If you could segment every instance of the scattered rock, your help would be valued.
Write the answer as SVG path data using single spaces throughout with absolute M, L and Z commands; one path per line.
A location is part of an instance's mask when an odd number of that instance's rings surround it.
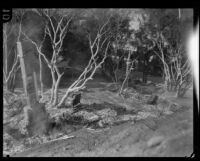
M 171 103 L 170 107 L 169 108 L 170 111 L 175 112 L 181 108 L 181 106 L 176 103 Z
M 92 122 L 98 120 L 99 120 L 99 116 L 94 114 L 95 113 L 88 113 L 87 117 L 85 119 L 88 121 Z
M 15 101 L 11 103 L 6 110 L 7 110 L 7 115 L 10 117 L 12 117 L 16 115 L 21 113 L 23 109 L 26 104 L 27 103 L 23 100 L 19 99 L 17 100 L 13 100 Z
M 108 125 L 113 125 L 115 121 L 115 118 L 113 117 L 107 117 L 99 121 L 98 122 L 99 127 L 103 128 L 104 127 Z
M 109 117 L 113 117 L 117 115 L 117 112 L 114 110 L 109 109 L 111 108 L 105 108 L 107 109 L 100 110 L 96 112 L 94 112 L 102 118 Z
M 124 92 L 131 93 L 136 93 L 136 90 L 134 88 L 129 87 L 127 88 L 126 89 L 125 87 Z
M 164 88 L 160 87 L 156 87 L 155 91 L 157 92 L 155 93 L 162 94 L 165 92 Z
M 4 133 L 3 136 L 3 148 L 6 152 L 8 150 L 12 147 L 13 143 L 13 140 L 12 136 L 7 133 Z
M 136 120 L 147 119 L 145 118 L 152 117 L 157 117 L 157 115 L 149 112 L 138 112 L 138 114 L 136 118 Z
M 12 138 L 16 139 L 14 140 L 19 140 L 25 137 L 25 135 L 23 135 L 19 129 L 21 128 L 17 127 L 20 125 L 16 126 L 16 127 L 7 126 L 5 129 L 5 132 L 9 134 L 11 137 L 12 135 Z
M 39 101 L 41 103 L 45 103 L 49 102 L 49 101 L 51 98 L 51 94 L 49 93 L 50 94 L 46 94 L 41 97 Z
M 158 108 L 154 105 L 145 104 L 144 107 L 145 111 L 154 111 Z
M 107 89 L 109 91 L 113 92 L 117 92 L 119 90 L 121 86 L 118 84 L 112 84 L 108 86 Z
M 137 93 L 135 89 L 131 87 L 127 87 L 129 88 L 125 88 L 122 93 L 125 99 L 126 98 L 131 98 L 135 97 L 135 96 Z
M 141 86 L 140 89 L 140 93 L 143 94 L 152 94 L 153 93 L 153 89 L 149 88 L 151 87 L 145 86 Z
M 148 80 L 147 83 L 147 85 L 152 84 L 152 81 Z
M 158 110 L 159 110 L 163 111 L 167 109 L 168 111 L 171 103 L 169 102 L 171 101 L 165 100 L 167 99 L 160 98 L 157 102 L 157 106 Z
M 157 105 L 158 110 L 163 111 L 163 113 L 169 115 L 173 113 L 174 112 L 175 112 L 181 108 L 181 106 L 177 104 L 167 100 L 161 100 L 163 101 L 159 101 L 158 107 Z
M 157 146 L 158 146 L 163 142 L 164 138 L 163 136 L 156 136 L 152 137 L 147 143 L 147 146 L 150 148 Z
M 60 117 L 65 117 L 72 114 L 74 111 L 74 109 L 72 108 L 63 108 L 59 109 L 53 109 L 49 110 L 49 114 L 50 118 L 54 119 Z
M 127 115 L 123 115 L 119 116 L 116 122 L 118 123 L 119 122 L 127 121 L 132 120 L 136 120 L 137 116 L 136 115 L 126 114 Z
M 16 98 L 17 96 L 13 93 L 5 91 L 3 91 L 3 96 L 4 102 L 8 105 L 13 104 L 11 103 L 18 98 Z
M 132 97 L 130 98 L 135 99 L 141 101 L 142 99 L 142 97 L 140 93 L 136 93 L 132 94 Z
M 86 120 L 90 122 L 92 122 L 98 120 L 99 120 L 99 116 L 91 112 L 85 111 L 80 111 L 76 113 L 75 112 L 74 116 L 81 116 Z
M 167 110 L 163 112 L 163 113 L 167 115 L 170 115 L 174 112 Z

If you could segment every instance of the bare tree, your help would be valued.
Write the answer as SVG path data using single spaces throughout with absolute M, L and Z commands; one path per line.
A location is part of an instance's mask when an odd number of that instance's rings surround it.
M 11 90 L 11 92 L 14 92 L 14 88 L 16 74 L 20 67 L 19 61 L 19 57 L 16 51 L 16 42 L 19 41 L 21 34 L 21 25 L 23 16 L 26 10 L 22 9 L 17 9 L 13 10 L 13 17 L 11 21 L 7 23 L 3 24 L 3 78 L 4 84 L 5 82 L 6 91 Z M 10 89 L 9 83 L 10 82 L 11 87 Z M 19 19 L 19 23 L 18 21 Z
M 43 40 L 39 45 L 35 42 L 29 37 L 24 33 L 25 37 L 35 46 L 39 54 L 40 68 L 40 77 L 41 89 L 41 93 L 43 92 L 42 73 L 42 64 L 41 57 L 43 57 L 48 66 L 51 71 L 52 80 L 51 97 L 50 104 L 55 105 L 58 103 L 58 88 L 60 83 L 61 77 L 62 77 L 64 73 L 61 73 L 57 64 L 58 58 L 63 46 L 63 41 L 67 33 L 68 27 L 73 17 L 69 17 L 69 15 L 68 14 L 64 15 L 60 14 L 56 16 L 59 16 L 55 18 L 53 10 L 47 9 L 43 10 L 42 11 L 42 15 L 46 18 L 48 23 L 45 27 L 45 34 L 43 38 Z M 50 37 L 52 48 L 53 49 L 51 58 L 50 61 L 42 51 L 42 45 L 46 35 Z
M 183 44 L 178 43 L 177 47 L 175 48 L 166 40 L 162 34 L 161 34 L 159 39 L 154 40 L 155 44 L 158 48 L 158 52 L 154 50 L 155 53 L 159 58 L 162 61 L 164 73 L 164 77 L 165 81 L 164 86 L 167 91 L 174 91 L 177 93 L 177 97 L 182 97 L 191 86 L 192 85 L 191 72 L 192 74 L 191 65 L 189 60 L 186 55 L 184 57 L 185 51 L 182 45 Z M 168 48 L 167 52 L 168 51 L 170 55 L 166 55 L 164 52 L 164 46 L 167 46 Z
M 86 88 L 86 83 L 90 80 L 92 80 L 95 73 L 98 68 L 102 68 L 101 67 L 105 60 L 107 56 L 108 49 L 110 44 L 109 38 L 111 37 L 105 35 L 109 35 L 109 29 L 106 29 L 106 26 L 109 22 L 109 18 L 99 29 L 93 41 L 92 39 L 90 33 L 88 37 L 90 50 L 91 54 L 91 57 L 88 63 L 88 64 L 82 73 L 75 82 L 72 83 L 68 88 L 65 94 L 62 98 L 58 105 L 58 107 L 62 106 L 69 95 L 71 93 L 79 91 L 85 88 Z M 102 51 L 103 53 L 103 57 L 99 62 L 99 55 Z
M 128 80 L 130 76 L 131 72 L 134 68 L 133 67 L 134 63 L 136 60 L 137 59 L 131 60 L 131 56 L 133 53 L 133 51 L 129 50 L 128 57 L 126 58 L 124 58 L 124 60 L 126 64 L 126 72 L 125 77 L 121 86 L 119 93 L 121 95 L 124 89 L 125 84 L 127 83 L 128 85 Z
M 46 33 L 43 38 L 43 39 L 40 44 L 38 44 L 29 37 L 22 31 L 22 33 L 27 39 L 29 41 L 33 44 L 34 44 L 35 47 L 38 53 L 39 63 L 39 67 L 40 73 L 39 71 L 40 75 L 39 73 L 40 87 L 40 94 L 43 98 L 44 87 L 42 79 L 43 78 L 42 67 L 42 56 L 50 68 L 50 63 L 48 59 L 47 59 L 45 55 L 42 51 L 43 44 L 45 39 Z
M 10 42 L 10 40 L 12 37 L 13 30 L 16 30 L 15 25 L 6 23 L 7 24 L 3 24 L 3 76 L 6 89 L 7 92 L 9 89 L 8 84 L 10 80 L 12 85 L 14 82 L 15 84 L 14 79 L 16 74 L 20 66 L 19 65 L 19 60 L 14 46 L 10 48 L 8 45 Z M 14 58 L 12 62 L 10 61 L 11 59 L 12 56 Z M 13 82 L 12 80 L 13 78 Z
M 118 83 L 119 83 L 120 78 L 124 77 L 123 76 L 121 73 L 119 74 L 120 69 L 119 68 L 119 64 L 123 59 L 124 55 L 120 56 L 116 56 L 112 55 L 111 58 L 113 62 L 112 66 L 112 70 L 114 74 L 113 82 Z
M 67 33 L 67 31 L 69 24 L 71 21 L 73 17 L 72 16 L 67 19 L 67 22 L 65 22 L 67 16 L 69 16 L 68 14 L 60 16 L 59 17 L 58 21 L 57 19 L 57 24 L 56 26 L 54 25 L 51 17 L 50 16 L 50 11 L 48 10 L 44 10 L 44 13 L 47 18 L 49 22 L 49 25 L 47 25 L 45 32 L 49 35 L 53 49 L 53 52 L 50 64 L 51 64 L 50 67 L 53 83 L 52 85 L 51 100 L 50 102 L 54 105 L 56 105 L 58 102 L 58 89 L 61 78 L 62 77 L 64 73 L 61 73 L 57 65 L 57 59 L 61 51 L 63 45 L 63 41 Z M 57 74 L 57 78 L 56 80 L 56 76 Z

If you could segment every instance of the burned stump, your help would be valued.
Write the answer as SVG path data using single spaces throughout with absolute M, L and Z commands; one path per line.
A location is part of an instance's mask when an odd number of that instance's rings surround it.
M 147 100 L 147 104 L 154 105 L 156 105 L 158 101 L 158 97 L 159 98 L 157 95 L 153 95 Z
M 28 122 L 27 129 L 30 136 L 35 135 L 46 134 L 48 130 L 49 122 L 48 114 L 47 113 L 45 109 L 45 105 L 37 102 L 31 106 L 33 107 L 33 108 L 27 112 L 28 118 Z
M 77 93 L 79 94 L 75 94 L 74 97 L 74 98 L 72 102 L 72 106 L 75 107 L 79 105 L 80 105 L 81 95 L 81 93 Z

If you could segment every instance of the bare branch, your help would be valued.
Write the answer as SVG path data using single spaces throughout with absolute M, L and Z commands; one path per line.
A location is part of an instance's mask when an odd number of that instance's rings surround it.
M 58 28 L 56 29 L 60 28 L 59 41 L 55 43 L 55 47 L 56 46 L 60 43 L 61 43 L 60 48 L 62 47 L 63 40 L 65 37 L 67 33 L 66 31 L 68 26 L 72 19 L 72 16 L 67 22 L 67 24 L 62 28 L 61 29 L 61 24 L 62 22 L 58 24 Z M 58 31 L 58 29 L 56 32 L 57 35 Z M 64 17 L 63 15 L 62 19 L 62 21 Z
M 44 12 L 45 15 L 48 19 L 50 23 L 51 27 L 53 31 L 53 34 L 56 35 L 56 31 L 53 24 L 52 20 L 48 13 L 48 11 Z M 47 26 L 49 34 L 51 34 L 49 27 L 50 26 Z M 55 37 L 52 39 L 54 43 L 56 41 L 56 37 Z
M 6 79 L 7 82 L 9 80 L 11 75 L 16 67 L 16 66 L 18 62 L 18 57 L 17 59 L 12 67 L 12 68 L 9 73 L 7 78 Z
M 104 57 L 102 59 L 98 64 L 97 61 L 98 57 L 97 55 L 99 52 L 99 47 L 103 44 L 100 44 L 101 36 L 98 32 L 93 42 L 91 40 L 90 34 L 88 37 L 90 48 L 91 53 L 91 57 L 88 63 L 88 64 L 85 69 L 74 83 L 70 85 L 70 86 L 67 90 L 65 94 L 61 100 L 61 102 L 57 105 L 60 106 L 62 105 L 64 101 L 67 97 L 70 92 L 73 92 L 78 91 L 85 88 L 85 84 L 90 80 L 92 80 L 95 73 L 97 69 L 101 67 L 101 66 L 105 60 L 107 56 L 107 54 L 108 48 L 110 44 L 110 42 L 108 42 L 104 53 Z M 105 43 L 105 41 L 102 42 Z M 94 46 L 95 44 L 95 48 Z
M 36 42 L 35 42 L 31 39 L 23 32 L 21 32 L 27 39 L 29 41 L 35 46 L 39 54 L 41 54 L 46 62 L 49 68 L 51 67 L 50 63 L 51 64 L 47 58 L 42 52 L 41 50 L 41 46 L 39 47 Z

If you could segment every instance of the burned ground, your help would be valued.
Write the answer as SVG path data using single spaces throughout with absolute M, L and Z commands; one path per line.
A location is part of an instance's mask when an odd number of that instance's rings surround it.
M 74 111 L 73 107 L 61 108 L 62 109 L 52 108 L 46 106 L 49 116 L 53 121 L 49 129 L 49 134 L 45 136 L 36 136 L 28 137 L 21 134 L 19 129 L 14 124 L 18 118 L 20 121 L 20 112 L 10 116 L 10 122 L 5 124 L 5 128 L 4 135 L 8 136 L 4 140 L 4 150 L 5 154 L 9 152 L 11 156 L 81 156 L 184 156 L 189 155 L 192 151 L 192 141 L 193 135 L 192 124 L 192 104 L 191 93 L 181 100 L 175 99 L 172 97 L 162 97 L 159 94 L 159 100 L 157 106 L 153 105 L 148 105 L 147 102 L 151 95 L 140 94 L 140 98 L 134 96 L 140 93 L 136 90 L 129 88 L 129 96 L 123 99 L 114 92 L 108 90 L 110 86 L 108 83 L 100 82 L 98 87 L 97 82 L 90 82 L 88 92 L 85 92 L 82 97 L 80 109 Z M 66 135 L 72 138 L 52 141 Z M 63 88 L 60 92 L 61 93 L 65 92 Z M 14 130 L 16 132 L 8 132 Z

